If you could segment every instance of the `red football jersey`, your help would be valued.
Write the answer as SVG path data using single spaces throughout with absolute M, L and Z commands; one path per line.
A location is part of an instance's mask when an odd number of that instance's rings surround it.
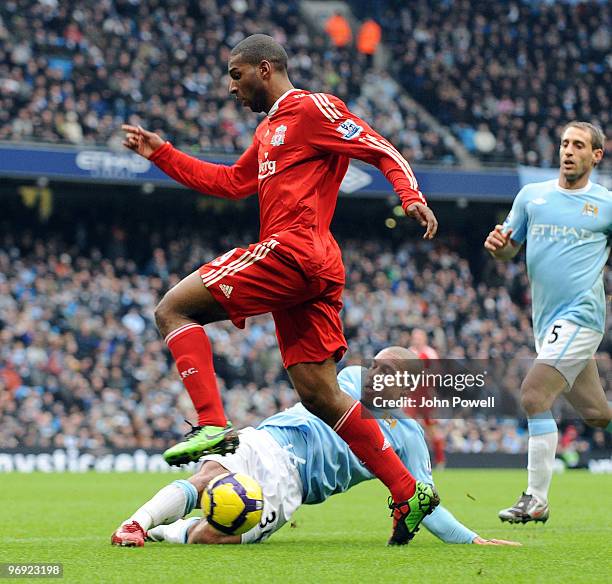
M 199 160 L 183 153 L 167 142 L 151 156 L 151 161 L 176 181 L 203 193 L 230 199 L 241 199 L 258 192 L 260 208 L 260 239 L 274 235 L 282 245 L 275 251 L 288 253 L 300 266 L 307 276 L 318 275 L 337 281 L 344 281 L 344 272 L 339 249 L 329 230 L 341 183 L 347 170 L 350 158 L 356 158 L 379 168 L 392 185 L 405 208 L 414 202 L 426 203 L 409 164 L 393 146 L 347 109 L 346 105 L 335 96 L 292 89 L 279 98 L 256 130 L 252 144 L 232 166 L 214 164 Z
M 420 359 L 424 362 L 426 368 L 429 366 L 431 360 L 436 360 L 440 358 L 436 350 L 431 347 L 427 345 L 421 349 L 417 349 L 413 347 L 409 347 L 409 349 L 416 353 Z

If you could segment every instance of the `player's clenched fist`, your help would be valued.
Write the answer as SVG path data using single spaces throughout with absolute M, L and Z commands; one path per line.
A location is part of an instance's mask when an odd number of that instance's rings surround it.
M 504 234 L 503 230 L 503 226 L 498 224 L 489 234 L 485 241 L 484 246 L 489 252 L 494 253 L 499 250 L 503 248 L 509 243 L 509 239 L 513 229 L 508 229 Z
M 148 159 L 155 151 L 164 144 L 164 140 L 157 134 L 145 130 L 140 126 L 135 126 L 124 124 L 121 129 L 127 133 L 122 144 L 138 154 Z

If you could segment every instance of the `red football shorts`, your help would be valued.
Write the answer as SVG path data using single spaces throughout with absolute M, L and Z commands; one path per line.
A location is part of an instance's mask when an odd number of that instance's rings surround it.
M 347 348 L 339 313 L 342 307 L 343 284 L 317 277 L 308 278 L 291 258 L 274 251 L 280 243 L 272 237 L 256 244 L 251 244 L 248 249 L 236 248 L 198 268 L 203 283 L 226 311 L 232 322 L 239 328 L 244 328 L 246 318 L 271 312 L 274 319 L 278 342 L 285 368 L 304 362 L 320 362 L 332 357 L 337 361 L 341 359 Z

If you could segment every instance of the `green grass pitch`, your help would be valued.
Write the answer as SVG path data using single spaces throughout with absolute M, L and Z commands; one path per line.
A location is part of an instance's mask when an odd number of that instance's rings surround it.
M 432 582 L 599 582 L 611 581 L 612 565 L 612 476 L 573 471 L 554 477 L 551 498 L 552 517 L 546 525 L 502 525 L 496 516 L 498 509 L 513 503 L 524 485 L 525 471 L 480 470 L 476 471 L 447 470 L 434 475 L 444 504 L 461 520 L 482 536 L 519 540 L 524 547 L 514 548 L 444 545 L 423 529 L 408 547 L 388 548 L 384 545 L 390 529 L 384 486 L 372 481 L 321 505 L 301 508 L 295 515 L 295 527 L 286 526 L 265 544 L 249 546 L 185 546 L 151 543 L 140 549 L 111 547 L 109 538 L 115 526 L 161 487 L 181 475 L 155 474 L 0 474 L 0 562 L 63 562 L 65 582 L 192 582 L 196 583 L 321 582 Z

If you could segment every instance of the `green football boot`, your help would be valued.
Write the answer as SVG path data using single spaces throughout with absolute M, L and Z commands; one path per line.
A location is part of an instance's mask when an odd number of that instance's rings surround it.
M 393 523 L 393 531 L 387 545 L 404 545 L 409 543 L 417 532 L 422 521 L 428 515 L 440 504 L 440 498 L 434 486 L 417 480 L 415 494 L 406 501 L 394 503 L 389 497 L 389 507 L 392 511 Z
M 232 424 L 228 421 L 225 427 L 211 426 L 192 426 L 192 429 L 185 435 L 187 440 L 179 443 L 166 450 L 163 454 L 164 459 L 170 466 L 176 466 L 194 461 L 198 461 L 202 456 L 210 454 L 217 454 L 222 455 L 234 453 L 239 443 L 239 437 Z

